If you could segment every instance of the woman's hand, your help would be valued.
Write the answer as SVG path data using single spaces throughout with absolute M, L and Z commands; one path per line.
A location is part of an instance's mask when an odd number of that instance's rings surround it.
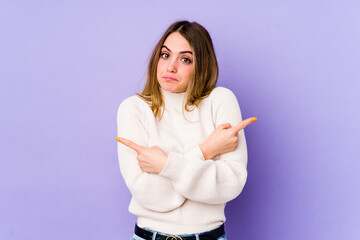
M 237 148 L 238 142 L 238 132 L 257 119 L 258 118 L 249 118 L 244 120 L 233 127 L 228 123 L 223 124 L 219 125 L 205 141 L 200 145 L 200 149 L 201 149 L 206 160 L 211 159 L 216 156 L 216 155 L 233 151 Z
M 131 148 L 136 151 L 138 155 L 137 158 L 140 167 L 143 172 L 152 173 L 156 174 L 160 173 L 165 166 L 167 161 L 168 155 L 162 150 L 157 146 L 147 147 L 141 146 L 127 139 L 117 137 L 116 140 L 125 145 Z

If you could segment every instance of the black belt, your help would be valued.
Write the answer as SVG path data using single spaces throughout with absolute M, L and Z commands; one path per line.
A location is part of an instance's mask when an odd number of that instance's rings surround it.
M 224 224 L 222 224 L 222 225 L 215 229 L 208 232 L 203 233 L 199 234 L 199 239 L 202 240 L 215 240 L 225 234 Z M 182 237 L 175 235 L 165 235 L 158 233 L 157 232 L 155 239 L 156 240 L 196 240 L 195 234 L 194 234 L 190 236 Z M 139 227 L 136 223 L 135 225 L 135 234 L 138 236 L 147 240 L 152 240 L 153 235 L 154 233 L 152 232 Z

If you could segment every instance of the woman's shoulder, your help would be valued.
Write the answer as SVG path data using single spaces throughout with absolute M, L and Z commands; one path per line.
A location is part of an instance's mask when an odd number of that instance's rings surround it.
M 120 104 L 118 108 L 118 113 L 120 112 L 123 114 L 144 114 L 144 109 L 145 104 L 147 106 L 146 102 L 139 97 L 138 95 L 133 95 L 124 99 Z
M 215 87 L 211 93 L 212 94 L 221 95 L 234 94 L 230 89 L 222 86 L 219 86 Z
M 216 86 L 212 91 L 209 96 L 212 102 L 215 103 L 224 102 L 234 100 L 236 99 L 236 95 L 233 92 L 233 91 L 228 88 L 221 86 Z

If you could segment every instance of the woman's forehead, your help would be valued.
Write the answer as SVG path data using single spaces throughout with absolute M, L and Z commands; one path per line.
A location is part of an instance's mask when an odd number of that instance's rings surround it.
M 167 37 L 162 47 L 166 47 L 169 51 L 179 53 L 185 51 L 191 51 L 191 47 L 189 43 L 180 33 L 176 32 L 174 32 Z

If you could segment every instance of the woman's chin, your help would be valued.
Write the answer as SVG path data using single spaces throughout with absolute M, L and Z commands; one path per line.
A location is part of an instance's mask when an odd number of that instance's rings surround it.
M 173 86 L 175 85 L 173 84 L 166 83 L 161 86 L 164 90 L 174 92 L 178 92 L 178 90 L 179 90 L 177 86 Z

